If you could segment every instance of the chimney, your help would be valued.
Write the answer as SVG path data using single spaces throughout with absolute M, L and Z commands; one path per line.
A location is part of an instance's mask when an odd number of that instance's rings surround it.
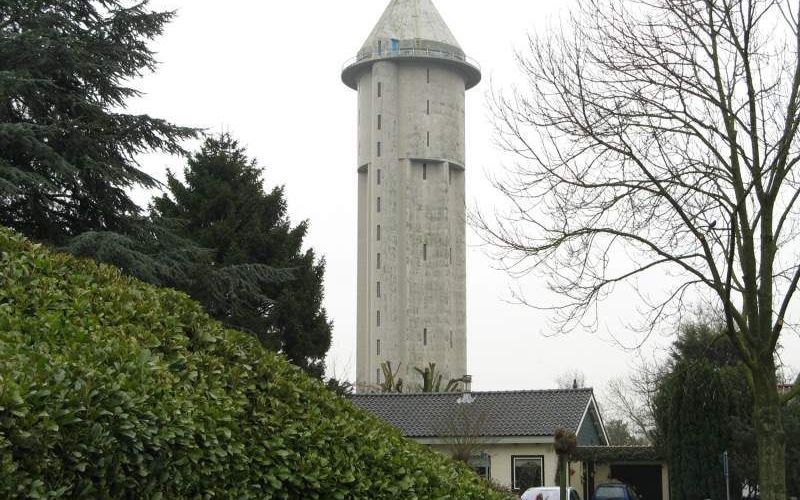
M 471 393 L 472 375 L 464 375 L 462 378 L 463 385 L 464 385 L 461 397 L 456 400 L 456 404 L 470 404 L 474 403 L 475 399 Z
M 575 378 L 573 382 L 573 387 L 571 388 L 575 389 L 578 389 L 578 385 L 577 378 Z

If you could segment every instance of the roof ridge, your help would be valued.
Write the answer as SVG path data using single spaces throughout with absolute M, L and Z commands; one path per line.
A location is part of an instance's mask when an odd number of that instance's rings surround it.
M 551 393 L 571 393 L 594 392 L 594 387 L 587 387 L 589 388 L 547 389 L 517 390 L 491 391 L 469 391 L 447 392 L 415 392 L 393 393 L 359 393 L 351 395 L 350 397 L 361 397 L 365 396 L 376 397 L 393 397 L 416 396 L 460 396 L 467 392 L 473 395 L 479 395 L 516 394 Z

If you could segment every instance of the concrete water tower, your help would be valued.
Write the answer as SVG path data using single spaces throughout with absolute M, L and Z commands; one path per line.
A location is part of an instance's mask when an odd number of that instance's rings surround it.
M 419 382 L 414 369 L 434 362 L 446 381 L 466 374 L 465 120 L 465 91 L 477 85 L 482 77 L 478 65 L 468 59 L 431 0 L 392 0 L 356 57 L 347 63 L 341 76 L 344 83 L 358 92 L 358 232 L 357 385 L 362 392 L 383 382 L 381 364 L 388 361 L 400 370 L 407 392 Z

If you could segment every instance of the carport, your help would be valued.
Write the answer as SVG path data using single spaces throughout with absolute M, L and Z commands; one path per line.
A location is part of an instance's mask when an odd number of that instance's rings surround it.
M 639 496 L 641 500 L 669 500 L 669 490 L 668 469 L 666 464 L 653 447 L 635 446 L 586 446 L 577 448 L 572 460 L 583 463 L 582 487 L 583 491 L 582 498 L 589 499 L 596 486 L 603 483 L 617 481 L 625 483 L 633 487 Z

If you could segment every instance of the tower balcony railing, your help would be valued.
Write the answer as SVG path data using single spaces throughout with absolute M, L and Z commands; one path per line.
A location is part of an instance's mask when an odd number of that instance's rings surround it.
M 467 56 L 464 53 L 431 48 L 410 47 L 412 48 L 402 48 L 371 52 L 363 52 L 345 62 L 343 66 L 343 71 L 352 66 L 362 63 L 374 60 L 382 60 L 392 58 L 400 58 L 421 57 L 446 60 L 458 62 L 466 64 L 479 71 L 481 70 L 479 63 L 475 60 Z

